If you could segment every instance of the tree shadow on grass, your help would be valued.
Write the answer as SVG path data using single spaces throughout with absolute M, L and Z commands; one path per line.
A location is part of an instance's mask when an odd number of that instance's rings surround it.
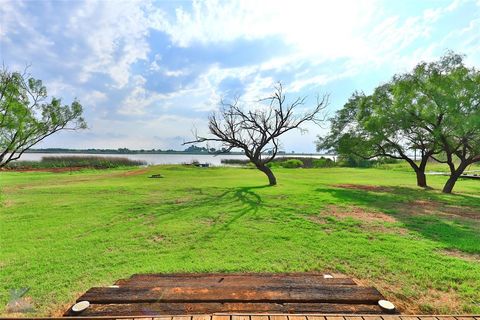
M 465 195 L 453 195 L 455 202 L 445 202 L 446 198 L 437 193 L 425 190 L 401 187 L 389 187 L 388 192 L 369 191 L 350 188 L 326 187 L 317 189 L 314 191 L 328 194 L 340 202 L 348 205 L 365 207 L 391 214 L 407 228 L 430 240 L 440 243 L 446 248 L 456 249 L 470 253 L 480 253 L 480 208 L 463 206 L 465 203 L 478 205 L 478 198 Z
M 176 214 L 181 214 L 181 212 L 194 212 L 196 207 L 208 206 L 213 207 L 212 210 L 217 210 L 223 206 L 228 210 L 222 219 L 215 220 L 209 227 L 205 228 L 205 232 L 194 240 L 196 241 L 187 246 L 184 250 L 186 250 L 186 255 L 211 239 L 228 236 L 227 235 L 231 228 L 231 226 L 246 216 L 250 215 L 252 216 L 257 214 L 259 210 L 263 205 L 263 199 L 254 190 L 270 187 L 267 185 L 262 186 L 244 187 L 230 188 L 218 195 L 210 196 L 203 196 L 187 204 L 182 206 Z

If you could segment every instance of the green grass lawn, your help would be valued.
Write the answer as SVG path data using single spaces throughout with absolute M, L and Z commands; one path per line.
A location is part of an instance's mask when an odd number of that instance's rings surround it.
M 375 287 L 407 313 L 480 313 L 480 181 L 461 179 L 455 189 L 456 195 L 444 195 L 439 192 L 446 177 L 428 176 L 432 191 L 415 187 L 415 175 L 404 170 L 332 168 L 326 169 L 275 169 L 279 185 L 267 188 L 265 176 L 257 170 L 242 168 L 196 168 L 177 166 L 157 166 L 144 169 L 115 169 L 103 171 L 92 170 L 69 173 L 25 172 L 0 172 L 1 200 L 0 215 L 0 314 L 5 312 L 11 289 L 30 288 L 26 295 L 35 308 L 36 315 L 58 315 L 82 293 L 91 287 L 109 285 L 134 273 L 157 272 L 270 271 L 328 271 L 353 277 Z M 163 179 L 149 179 L 150 174 L 162 173 Z

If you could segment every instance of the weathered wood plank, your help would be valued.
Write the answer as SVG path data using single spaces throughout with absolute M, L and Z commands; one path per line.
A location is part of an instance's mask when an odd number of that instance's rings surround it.
M 344 320 L 344 317 L 342 316 L 327 316 L 326 319 L 329 320 Z
M 360 316 L 345 316 L 344 318 L 347 320 L 362 320 L 364 319 Z
M 382 315 L 383 320 L 401 320 L 400 316 L 390 315 Z
M 192 318 L 192 320 L 211 320 L 211 315 L 193 315 Z
M 316 272 L 294 272 L 276 273 L 262 272 L 258 273 L 246 272 L 237 272 L 235 273 L 152 273 L 134 274 L 130 277 L 131 279 L 135 278 L 156 277 L 170 277 L 177 278 L 181 277 L 188 278 L 197 278 L 216 277 L 220 276 L 227 277 L 246 277 L 244 276 L 253 277 L 263 277 L 284 276 L 288 276 L 297 277 L 301 278 L 305 276 L 312 276 L 323 277 L 326 273 Z
M 232 315 L 231 320 L 250 320 L 250 316 L 248 315 Z
M 226 315 L 213 315 L 212 318 L 212 320 L 230 320 L 230 316 Z
M 306 320 L 306 316 L 296 315 L 294 315 L 290 316 L 289 314 L 288 319 L 289 320 Z
M 272 315 L 271 317 L 270 315 L 270 320 L 288 320 L 288 317 L 285 315 Z
M 324 316 L 320 316 L 314 315 L 316 316 L 309 316 L 308 314 L 307 319 L 308 320 L 326 320 Z
M 242 286 L 254 287 L 263 286 L 281 286 L 286 285 L 290 286 L 299 285 L 357 285 L 351 278 L 332 278 L 324 279 L 323 277 L 306 275 L 305 277 L 291 276 L 274 276 L 270 277 L 252 276 L 223 276 L 199 278 L 197 277 L 192 278 L 182 277 L 139 277 L 128 279 L 119 279 L 115 285 L 136 287 L 159 286 L 209 286 L 219 286 L 224 287 L 229 286 L 233 286 L 237 287 Z
M 277 302 L 316 302 L 369 304 L 370 303 L 376 303 L 384 297 L 373 287 L 347 286 L 318 286 L 314 288 L 310 287 L 302 288 L 264 287 L 252 289 L 246 288 L 234 288 L 228 287 L 224 288 L 180 287 L 131 288 L 127 287 L 113 288 L 101 288 L 103 287 L 92 288 L 79 298 L 77 301 L 87 300 L 91 303 L 103 304 L 114 303 L 166 302 L 211 302 L 215 301 L 228 302 L 268 302 L 272 301 Z
M 252 315 L 251 318 L 251 320 L 269 320 L 269 317 L 266 315 Z
M 172 317 L 170 316 L 163 316 L 159 317 L 154 317 L 153 320 L 172 320 Z
M 282 304 L 276 303 L 136 303 L 130 304 L 127 303 L 123 304 L 93 304 L 87 309 L 80 314 L 72 314 L 68 311 L 65 315 L 94 316 L 157 316 L 163 314 L 174 315 L 197 314 L 229 313 L 250 314 L 266 314 L 270 313 L 281 314 L 306 314 L 310 313 L 321 314 L 382 314 L 382 310 L 376 305 L 354 304 L 309 303 L 286 303 Z M 228 319 L 218 319 L 212 318 L 212 320 L 230 320 Z
M 191 320 L 192 317 L 190 316 L 176 316 L 172 317 L 172 320 Z
M 363 316 L 363 320 L 385 320 L 387 319 L 383 319 L 382 316 Z

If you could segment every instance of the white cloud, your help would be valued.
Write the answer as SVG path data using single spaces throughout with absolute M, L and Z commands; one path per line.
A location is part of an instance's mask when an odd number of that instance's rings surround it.
M 240 38 L 251 39 L 257 39 L 269 36 L 280 36 L 290 45 L 296 46 L 300 51 L 311 52 L 327 57 L 349 54 L 352 48 L 363 45 L 357 36 L 359 31 L 366 25 L 376 8 L 376 1 L 337 1 L 333 2 L 309 1 L 252 1 L 254 0 L 225 2 L 214 0 L 194 1 L 192 13 L 181 8 L 177 9 L 174 19 L 162 20 L 156 27 L 168 33 L 176 44 L 182 46 L 187 46 L 193 42 L 211 43 L 229 41 Z
M 4 44 L 13 44 L 13 37 L 20 37 L 23 44 L 22 50 L 17 53 L 25 55 L 32 53 L 41 52 L 46 56 L 52 57 L 54 54 L 51 49 L 55 42 L 36 29 L 35 24 L 37 19 L 25 12 L 27 6 L 21 2 L 7 1 L 3 0 L 0 5 L 0 50 L 4 51 Z
M 79 79 L 82 83 L 89 80 L 93 73 L 103 73 L 109 75 L 114 82 L 116 87 L 122 88 L 128 84 L 131 76 L 131 65 L 140 60 L 147 60 L 150 47 L 147 40 L 149 29 L 149 4 L 136 1 L 98 1 L 94 2 L 85 2 L 73 11 L 66 28 L 65 33 L 70 38 L 79 38 L 84 40 L 85 50 L 89 53 L 81 62 L 81 71 Z
M 168 77 L 177 77 L 185 75 L 188 73 L 186 70 L 165 70 L 164 75 Z
M 87 119 L 91 128 L 101 132 L 106 145 L 133 146 L 140 141 L 156 145 L 146 127 L 162 136 L 162 130 L 171 130 L 179 135 L 190 130 L 191 118 L 164 118 L 160 114 L 202 112 L 216 109 L 222 96 L 235 94 L 235 88 L 224 88 L 232 79 L 245 91 L 244 100 L 253 101 L 270 93 L 276 80 L 283 80 L 287 93 L 302 94 L 318 85 L 318 92 L 333 81 L 347 78 L 359 89 L 364 89 L 394 72 L 406 71 L 420 60 L 433 60 L 448 47 L 467 54 L 469 61 L 480 63 L 480 9 L 470 21 L 453 21 L 465 7 L 480 3 L 457 0 L 449 3 L 433 1 L 426 10 L 391 10 L 389 2 L 377 0 L 357 1 L 353 0 L 325 1 L 236 0 L 230 1 L 211 0 L 173 3 L 177 8 L 171 15 L 166 14 L 170 3 L 144 1 L 113 1 L 69 2 L 67 11 L 60 2 L 32 7 L 30 2 L 2 0 L 0 31 L 2 48 L 8 48 L 10 57 L 22 57 L 8 62 L 10 67 L 32 62 L 39 65 L 50 93 L 61 96 L 78 96 L 86 108 L 106 107 L 90 116 L 104 115 L 103 122 Z M 251 63 L 242 61 L 242 48 L 230 59 L 205 62 L 191 57 L 192 51 L 180 49 L 174 46 L 188 47 L 199 43 L 213 51 L 218 44 L 222 49 L 242 45 L 237 40 L 258 40 L 252 46 L 266 38 L 285 47 L 269 47 L 268 58 L 261 60 L 261 54 Z M 162 49 L 151 39 L 152 29 L 165 32 L 173 42 Z M 40 14 L 45 7 L 54 8 L 58 5 L 65 13 L 53 18 L 49 15 Z M 173 91 L 160 94 L 152 88 L 167 81 Z M 169 65 L 172 52 L 183 54 L 174 65 Z M 148 117 L 154 119 L 155 128 L 142 121 Z M 117 132 L 142 127 L 139 131 L 129 130 L 128 137 Z M 372 73 L 372 79 L 361 78 L 355 75 Z M 128 121 L 113 120 L 112 114 L 123 119 Z M 230 62 L 237 63 L 237 67 L 226 67 Z M 166 126 L 163 122 L 171 123 L 176 127 Z M 196 75 L 196 70 L 206 70 Z M 438 34 L 443 27 L 445 34 Z
M 150 117 L 144 120 L 140 119 L 135 121 L 125 120 L 117 120 L 101 118 L 92 119 L 89 123 L 89 129 L 86 131 L 80 131 L 75 133 L 76 140 L 75 147 L 80 148 L 105 148 L 105 146 L 112 148 L 150 149 L 153 148 L 170 149 L 168 148 L 182 149 L 182 142 L 192 139 L 192 124 L 196 124 L 202 128 L 206 126 L 206 119 L 200 118 L 192 118 L 170 114 L 164 114 L 156 117 Z M 120 132 L 118 128 L 122 129 Z
M 108 100 L 108 97 L 106 93 L 97 90 L 93 90 L 82 97 L 81 103 L 82 103 L 84 107 L 88 107 L 94 109 L 96 109 L 100 103 L 102 103 Z

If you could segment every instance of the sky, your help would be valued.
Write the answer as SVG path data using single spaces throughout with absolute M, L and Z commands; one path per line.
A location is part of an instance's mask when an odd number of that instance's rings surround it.
M 466 63 L 472 66 L 480 66 L 480 0 L 451 1 L 431 0 L 340 0 L 304 1 L 300 0 L 178 1 L 36 1 L 0 0 L 0 59 L 10 71 L 22 70 L 29 64 L 29 71 L 35 78 L 42 79 L 50 95 L 62 98 L 64 103 L 71 103 L 76 97 L 83 106 L 88 129 L 75 132 L 61 132 L 46 139 L 37 147 L 161 149 L 184 149 L 183 142 L 192 139 L 194 127 L 201 134 L 207 134 L 207 116 L 219 108 L 219 101 L 239 97 L 245 106 L 254 108 L 258 100 L 270 94 L 276 81 L 283 84 L 287 98 L 307 97 L 306 104 L 297 111 L 302 113 L 315 104 L 317 96 L 327 94 L 331 97 L 326 116 L 332 116 L 347 100 L 354 91 L 370 92 L 377 86 L 387 81 L 396 73 L 409 72 L 419 61 L 433 61 L 450 50 L 466 55 Z M 305 126 L 307 133 L 291 132 L 281 138 L 282 150 L 314 153 L 316 136 L 326 133 L 328 122 L 320 127 L 312 124 Z

